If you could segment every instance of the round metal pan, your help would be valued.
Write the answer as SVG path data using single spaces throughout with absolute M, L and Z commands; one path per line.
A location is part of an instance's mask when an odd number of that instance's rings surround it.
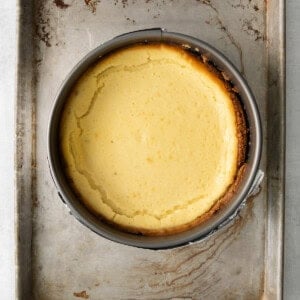
M 262 142 L 261 124 L 258 109 L 253 95 L 251 91 L 243 77 L 233 65 L 225 56 L 208 44 L 196 38 L 178 33 L 168 32 L 162 29 L 158 28 L 133 32 L 121 35 L 97 47 L 84 57 L 72 70 L 63 83 L 57 95 L 50 117 L 48 132 L 48 158 L 51 174 L 61 198 L 68 207 L 71 214 L 75 217 L 83 224 L 98 234 L 113 241 L 132 246 L 151 249 L 162 249 L 176 247 L 202 239 L 217 228 L 233 216 L 250 191 L 255 179 L 260 161 Z M 220 210 L 207 221 L 187 231 L 167 236 L 146 236 L 127 233 L 114 228 L 103 222 L 89 211 L 78 199 L 73 192 L 67 181 L 62 168 L 59 151 L 58 142 L 58 137 L 60 118 L 64 103 L 71 89 L 81 75 L 94 63 L 106 54 L 119 48 L 141 42 L 159 42 L 174 43 L 191 49 L 206 57 L 214 63 L 218 69 L 224 71 L 239 92 L 247 117 L 250 134 L 250 144 L 248 152 L 248 167 L 237 192 L 229 204 Z

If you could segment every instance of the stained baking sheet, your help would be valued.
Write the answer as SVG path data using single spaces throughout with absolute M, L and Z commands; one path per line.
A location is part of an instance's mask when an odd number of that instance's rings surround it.
M 178 298 L 197 299 L 280 299 L 282 294 L 282 239 L 284 188 L 283 184 L 284 156 L 284 1 L 234 0 L 189 0 L 130 0 L 126 1 L 92 0 L 52 0 L 38 1 L 20 0 L 18 74 L 18 87 L 16 107 L 16 163 L 17 247 L 17 294 L 20 299 L 170 299 Z M 99 44 L 119 34 L 130 31 L 153 27 L 160 27 L 194 36 L 208 42 L 223 52 L 240 70 L 247 80 L 256 97 L 263 122 L 264 144 L 261 168 L 266 174 L 258 196 L 250 198 L 237 217 L 222 229 L 202 242 L 176 249 L 157 251 L 138 249 L 114 243 L 96 235 L 69 215 L 57 194 L 48 169 L 46 149 L 48 118 L 57 90 L 65 77 L 78 60 Z

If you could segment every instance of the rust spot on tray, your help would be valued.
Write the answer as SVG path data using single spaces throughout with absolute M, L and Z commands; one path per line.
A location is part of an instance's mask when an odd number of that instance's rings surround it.
M 255 19 L 247 20 L 248 19 L 244 20 L 242 28 L 247 34 L 253 37 L 254 37 L 255 41 L 259 40 L 263 40 L 265 39 L 263 34 L 256 28 L 255 28 L 253 24 Z
M 264 294 L 265 280 L 265 270 L 263 270 L 260 276 L 260 285 L 259 289 L 261 297 L 259 298 L 262 299 L 263 299 Z
M 40 41 L 42 41 L 47 47 L 51 47 L 51 41 L 53 37 L 52 33 L 51 22 L 50 18 L 51 14 L 50 8 L 42 1 L 36 5 L 36 12 L 35 29 L 36 35 Z
M 95 13 L 96 12 L 97 4 L 101 1 L 97 0 L 84 0 L 84 2 L 88 8 L 89 8 L 92 13 Z
M 124 9 L 127 5 L 128 7 L 128 0 L 121 0 L 123 7 Z
M 236 8 L 238 8 L 245 9 L 246 7 L 244 4 L 240 3 L 238 4 L 232 4 L 231 7 Z
M 85 299 L 89 299 L 89 296 L 85 290 L 79 292 L 75 292 L 72 294 L 76 297 Z
M 135 20 L 128 17 L 126 17 L 126 20 L 131 23 L 134 24 L 137 22 Z
M 47 29 L 47 23 L 49 19 L 45 20 L 47 21 L 43 21 L 42 26 L 38 29 L 38 33 L 37 34 L 41 41 L 43 41 L 47 47 L 51 47 L 51 43 L 50 42 L 51 38 L 51 34 L 50 33 Z
M 65 9 L 69 7 L 70 5 L 63 2 L 65 1 L 61 0 L 54 0 L 53 2 L 57 7 L 61 9 Z
M 123 8 L 124 8 L 128 6 L 130 5 L 128 4 L 135 5 L 133 4 L 137 3 L 139 2 L 136 0 L 131 0 L 130 2 L 127 0 L 114 0 L 114 4 L 115 6 L 120 2 Z M 145 3 L 148 3 L 152 0 L 145 0 Z M 163 0 L 163 4 L 164 4 L 164 0 Z

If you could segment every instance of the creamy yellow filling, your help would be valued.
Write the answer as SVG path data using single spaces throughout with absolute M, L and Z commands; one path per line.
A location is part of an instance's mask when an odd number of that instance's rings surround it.
M 170 229 L 191 222 L 209 210 L 224 193 L 234 180 L 237 169 L 237 152 L 238 146 L 236 122 L 233 104 L 222 82 L 209 72 L 203 64 L 182 50 L 162 44 L 154 45 L 131 46 L 100 60 L 83 75 L 74 87 L 64 109 L 61 122 L 60 141 L 62 154 L 66 167 L 66 172 L 81 199 L 90 209 L 121 226 L 152 230 Z

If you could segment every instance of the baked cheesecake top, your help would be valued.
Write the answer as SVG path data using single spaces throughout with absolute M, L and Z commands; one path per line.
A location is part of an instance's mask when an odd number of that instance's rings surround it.
M 101 218 L 125 230 L 138 233 L 163 235 L 185 230 L 199 223 L 203 218 L 226 194 L 235 183 L 240 165 L 240 137 L 245 125 L 240 119 L 241 110 L 221 79 L 196 57 L 179 47 L 160 43 L 134 45 L 122 49 L 102 58 L 85 72 L 74 86 L 67 100 L 62 114 L 60 126 L 60 147 L 66 175 L 78 197 L 89 209 Z

